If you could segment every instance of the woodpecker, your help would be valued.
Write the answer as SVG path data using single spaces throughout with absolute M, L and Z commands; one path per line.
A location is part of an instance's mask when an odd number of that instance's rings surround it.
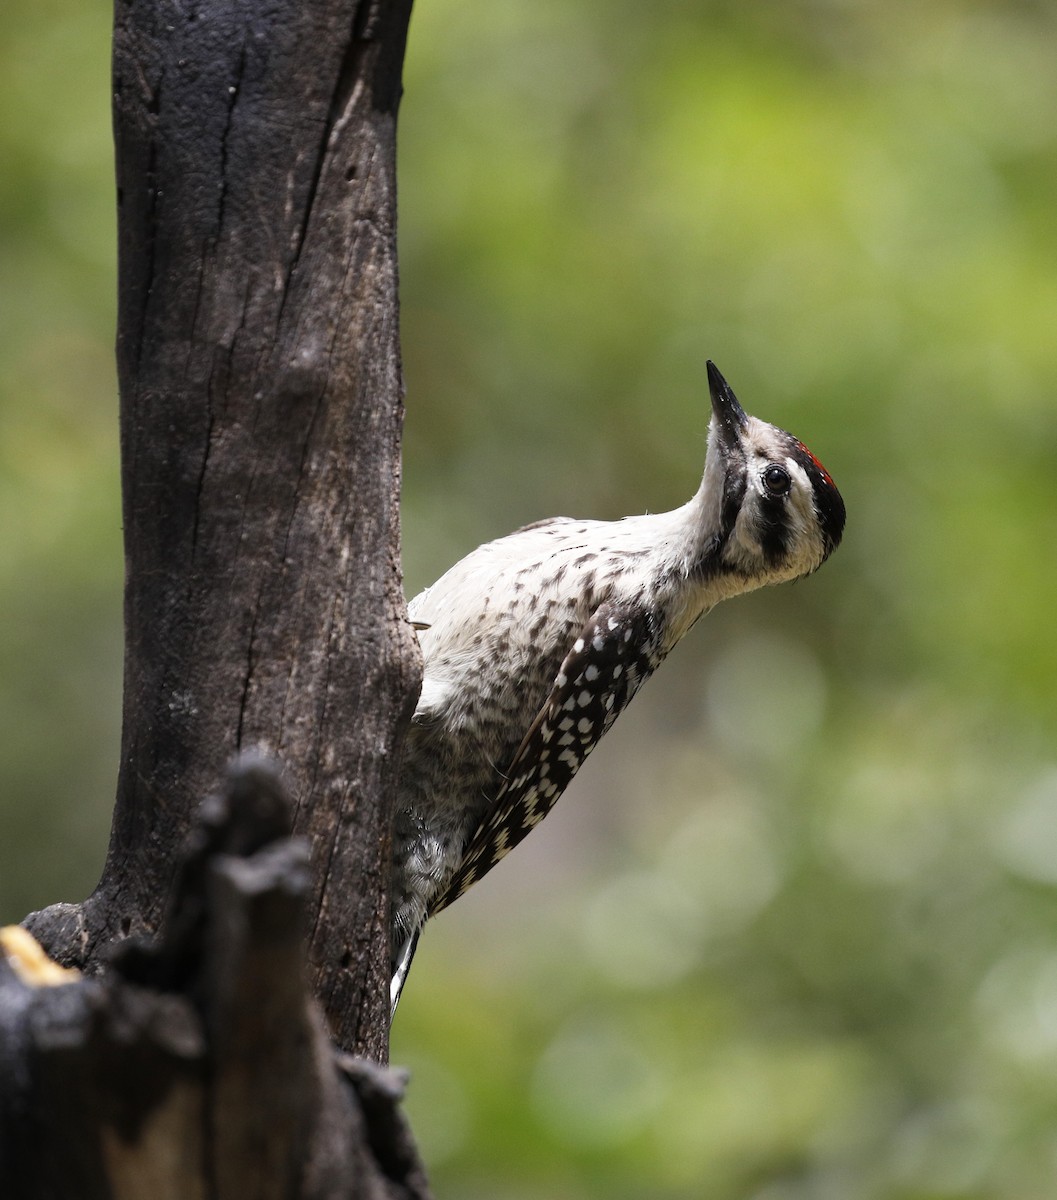
M 409 617 L 418 631 L 424 662 L 424 681 L 407 742 L 399 785 L 394 832 L 391 1007 L 394 1013 L 423 924 L 477 882 L 547 815 L 582 763 L 644 682 L 693 624 L 725 598 L 813 573 L 842 539 L 846 508 L 834 482 L 817 458 L 795 436 L 746 414 L 713 361 L 706 364 L 712 409 L 702 483 L 691 501 L 674 511 L 609 521 L 556 518 L 539 521 L 472 551 L 408 604 Z

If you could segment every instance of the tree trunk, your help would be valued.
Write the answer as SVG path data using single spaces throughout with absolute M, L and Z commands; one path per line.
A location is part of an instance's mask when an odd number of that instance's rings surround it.
M 277 775 L 265 763 L 251 762 L 233 770 L 223 792 L 202 806 L 173 883 L 171 910 L 155 939 L 127 939 L 116 947 L 106 970 L 91 978 L 71 980 L 50 962 L 35 960 L 22 930 L 0 930 L 0 1194 L 7 1200 L 382 1200 L 430 1200 L 409 1130 L 397 1109 L 403 1082 L 387 1069 L 334 1052 L 303 973 L 304 902 L 311 889 L 307 842 L 288 839 L 289 805 Z
M 119 228 L 118 353 L 126 571 L 126 654 L 121 767 L 109 854 L 99 887 L 83 905 L 53 905 L 23 922 L 58 961 L 84 969 L 86 977 L 51 989 L 28 982 L 0 960 L 0 1191 L 6 1196 L 425 1196 L 425 1184 L 395 1106 L 400 1087 L 381 1069 L 342 1056 L 344 1050 L 384 1064 L 388 1053 L 388 901 L 391 807 L 404 730 L 417 694 L 421 664 L 405 616 L 399 569 L 399 439 L 402 414 L 395 233 L 395 124 L 410 0 L 116 0 L 113 68 Z M 201 798 L 214 792 L 233 758 L 252 749 L 278 763 L 282 779 L 245 759 L 187 842 Z
M 121 768 L 110 850 L 101 883 L 83 907 L 45 910 L 29 926 L 59 960 L 93 968 L 116 937 L 157 930 L 172 883 L 174 858 L 196 806 L 237 751 L 257 746 L 277 758 L 295 800 L 295 831 L 309 837 L 313 853 L 309 955 L 313 983 L 339 1046 L 385 1061 L 387 1046 L 389 800 L 419 667 L 406 623 L 399 572 L 398 486 L 401 403 L 395 234 L 395 121 L 410 0 L 292 0 L 138 4 L 117 0 L 114 47 L 114 103 L 119 215 L 119 364 L 126 570 L 126 660 Z

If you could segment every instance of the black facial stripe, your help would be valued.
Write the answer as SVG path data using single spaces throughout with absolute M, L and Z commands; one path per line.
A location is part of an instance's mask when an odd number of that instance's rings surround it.
M 777 565 L 785 557 L 788 547 L 789 524 L 787 519 L 784 498 L 763 496 L 758 504 L 756 530 L 762 552 L 769 566 Z
M 812 486 L 812 496 L 814 506 L 825 542 L 825 550 L 827 557 L 840 543 L 845 523 L 846 513 L 844 502 L 838 490 L 810 457 L 795 448 L 792 455 L 806 473 Z
M 721 555 L 729 535 L 720 533 L 711 536 L 698 559 L 691 568 L 691 573 L 698 581 L 702 583 L 728 571 L 728 567 Z
M 732 567 L 723 559 L 723 552 L 732 534 L 746 492 L 745 470 L 728 464 L 724 481 L 724 489 L 720 511 L 720 528 L 710 539 L 698 561 L 694 564 L 693 573 L 701 580 L 720 574 L 745 573 Z
M 840 543 L 845 525 L 846 513 L 844 502 L 836 488 L 823 483 L 816 486 L 814 492 L 815 505 L 826 541 L 827 555 Z
M 743 502 L 747 487 L 744 466 L 739 469 L 728 466 L 724 482 L 724 490 L 720 518 L 720 528 L 721 546 L 725 544 L 732 533 Z
M 720 529 L 712 539 L 696 569 L 697 573 L 702 576 L 727 570 L 722 557 L 724 549 L 732 534 L 739 514 L 746 490 L 746 482 L 744 470 L 737 470 L 728 465 L 724 482 L 724 490 L 720 514 Z

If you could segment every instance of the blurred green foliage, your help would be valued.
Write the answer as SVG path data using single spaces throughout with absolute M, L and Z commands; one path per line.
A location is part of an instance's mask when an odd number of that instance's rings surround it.
M 698 482 L 707 416 L 704 358 L 715 357 L 750 411 L 797 431 L 832 469 L 849 505 L 847 540 L 819 576 L 719 608 L 678 649 L 527 845 L 426 932 L 393 1033 L 393 1059 L 413 1069 L 408 1105 L 440 1197 L 552 1200 L 641 1197 L 729 1200 L 1040 1200 L 1057 1176 L 1057 641 L 1053 611 L 1057 585 L 1057 268 L 1057 77 L 1052 66 L 1057 10 L 1045 3 L 771 0 L 754 4 L 611 0 L 419 0 L 412 23 L 401 124 L 401 265 L 408 402 L 404 538 L 409 592 L 480 541 L 554 512 L 609 517 L 681 504 Z M 106 76 L 109 7 L 100 2 L 7 0 L 0 12 L 0 644 L 2 917 L 86 892 L 101 862 L 117 755 L 121 571 L 113 366 L 113 219 Z
M 122 574 L 115 369 L 113 359 L 115 225 L 109 107 L 109 13 L 106 5 L 65 0 L 5 0 L 0 7 L 0 729 L 0 923 L 57 899 L 78 899 L 92 887 L 102 862 L 116 775 L 120 707 Z

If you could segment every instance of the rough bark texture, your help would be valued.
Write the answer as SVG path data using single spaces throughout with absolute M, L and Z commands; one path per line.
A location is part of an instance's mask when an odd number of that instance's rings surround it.
M 172 897 L 175 861 L 199 797 L 210 793 L 234 753 L 257 746 L 278 761 L 294 801 L 294 829 L 312 849 L 306 888 L 309 978 L 338 1046 L 384 1063 L 387 1053 L 389 803 L 406 719 L 415 698 L 419 669 L 400 594 L 397 499 L 401 405 L 395 237 L 395 121 L 410 0 L 116 0 L 113 72 L 119 216 L 119 364 L 126 569 L 126 660 L 121 771 L 110 849 L 102 882 L 84 906 L 56 905 L 25 922 L 56 958 L 97 971 L 114 943 L 132 933 L 154 933 Z M 177 1077 L 168 1121 L 185 1120 L 185 1090 L 194 1086 L 177 1046 L 164 1067 Z M 216 889 L 236 889 L 242 866 L 217 874 Z M 216 1038 L 241 1037 L 219 1006 Z M 105 980 L 83 1005 L 110 1004 Z M 249 919 L 236 904 L 230 920 Z
M 55 957 L 87 971 L 73 981 L 46 962 L 36 974 L 16 952 L 25 935 L 0 934 L 0 1194 L 20 1200 L 243 1200 L 429 1200 L 421 1168 L 398 1107 L 402 1082 L 382 1066 L 388 1051 L 388 886 L 391 804 L 403 730 L 416 694 L 420 668 L 400 592 L 397 506 L 401 409 L 395 234 L 395 122 L 410 0 L 116 0 L 114 103 L 119 215 L 119 366 L 126 567 L 126 649 L 122 760 L 109 856 L 99 887 L 83 905 L 54 905 L 23 922 Z M 223 792 L 199 807 L 240 752 Z
M 106 972 L 56 986 L 43 986 L 0 955 L 0 1192 L 13 1200 L 333 1200 L 429 1200 L 424 1176 L 398 1105 L 402 1084 L 392 1071 L 334 1052 L 303 972 L 305 901 L 312 891 L 307 843 L 285 836 L 291 815 L 276 773 L 257 762 L 234 771 L 224 792 L 206 803 L 182 857 L 168 916 L 157 939 L 123 941 Z

